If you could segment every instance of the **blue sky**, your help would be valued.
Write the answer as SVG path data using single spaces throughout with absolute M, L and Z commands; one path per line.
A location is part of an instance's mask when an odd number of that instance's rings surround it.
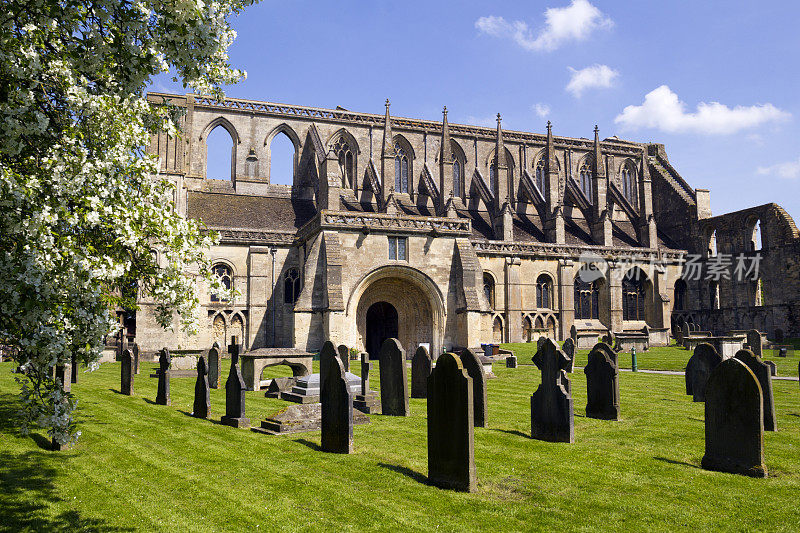
M 322 107 L 341 106 L 354 111 L 382 113 L 384 98 L 391 98 L 393 115 L 440 120 L 442 106 L 447 105 L 451 122 L 493 125 L 496 113 L 501 112 L 505 128 L 544 133 L 547 119 L 552 120 L 555 134 L 590 138 L 596 123 L 602 136 L 664 143 L 671 162 L 693 187 L 710 189 L 714 215 L 769 202 L 779 202 L 800 223 L 800 31 L 800 1 L 653 1 L 552 0 L 524 2 L 324 2 L 263 0 L 232 21 L 239 35 L 230 51 L 232 64 L 247 71 L 248 79 L 227 89 L 228 96 Z M 186 92 L 163 76 L 153 85 L 153 89 Z

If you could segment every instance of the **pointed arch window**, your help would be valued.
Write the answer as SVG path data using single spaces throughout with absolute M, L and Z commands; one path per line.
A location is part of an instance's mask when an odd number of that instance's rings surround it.
M 343 135 L 336 142 L 333 147 L 333 152 L 336 154 L 339 164 L 342 188 L 353 188 L 354 184 L 355 165 L 354 160 L 354 151 Z
M 483 285 L 484 293 L 491 309 L 495 309 L 495 287 L 494 280 L 490 274 L 484 272 L 483 281 Z
M 300 294 L 301 287 L 301 283 L 299 271 L 297 268 L 289 268 L 284 275 L 284 302 L 288 304 L 295 304 Z
M 212 271 L 220 280 L 224 288 L 229 291 L 233 288 L 233 276 L 231 268 L 227 265 L 222 263 L 214 265 Z M 215 293 L 211 293 L 210 298 L 211 302 L 226 302 L 229 300 L 222 299 Z
M 579 171 L 580 187 L 586 198 L 591 204 L 592 201 L 592 175 L 593 175 L 591 167 L 587 163 L 583 163 L 581 166 Z
M 544 159 L 542 158 L 537 162 L 535 170 L 535 183 L 540 193 L 544 194 L 545 186 L 545 176 L 546 172 Z
M 637 201 L 636 182 L 636 174 L 630 165 L 625 165 L 621 171 L 623 195 L 628 200 L 631 205 L 635 206 Z
M 675 282 L 674 290 L 675 296 L 675 310 L 686 310 L 687 306 L 687 283 L 682 279 L 680 279 Z
M 460 162 L 458 158 L 454 158 L 452 167 L 453 171 L 453 186 L 454 196 L 462 197 L 462 167 Z
M 590 283 L 577 276 L 574 285 L 574 289 L 575 319 L 599 319 L 599 295 L 600 281 L 596 280 Z
M 490 164 L 489 173 L 489 183 L 490 191 L 494 192 L 497 178 L 496 164 L 494 162 Z
M 641 271 L 637 269 L 632 269 L 627 272 L 622 281 L 623 305 L 623 320 L 645 320 L 645 292 L 644 281 L 642 278 Z
M 409 191 L 408 183 L 409 165 L 409 158 L 407 153 L 399 143 L 395 143 L 395 191 L 401 193 L 408 193 Z
M 552 279 L 544 273 L 537 278 L 536 285 L 537 308 L 542 309 L 552 309 Z

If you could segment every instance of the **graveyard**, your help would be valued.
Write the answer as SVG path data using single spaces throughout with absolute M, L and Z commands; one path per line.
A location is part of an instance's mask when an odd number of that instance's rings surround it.
M 611 523 L 626 529 L 674 531 L 735 525 L 743 530 L 792 529 L 799 516 L 795 503 L 800 485 L 800 398 L 797 381 L 773 380 L 774 405 L 779 431 L 764 433 L 764 455 L 769 477 L 761 479 L 701 469 L 704 453 L 704 405 L 686 394 L 683 376 L 619 371 L 619 421 L 587 417 L 587 350 L 578 350 L 575 370 L 570 374 L 575 442 L 550 442 L 531 438 L 531 396 L 540 384 L 541 374 L 531 361 L 536 345 L 515 346 L 520 365 L 508 369 L 503 362 L 493 364 L 494 379 L 486 379 L 487 401 L 485 425 L 473 429 L 475 486 L 470 493 L 432 487 L 428 479 L 428 399 L 409 397 L 410 416 L 370 415 L 370 423 L 353 426 L 352 454 L 325 453 L 319 431 L 273 436 L 222 424 L 219 419 L 226 414 L 225 388 L 211 389 L 209 419 L 193 418 L 196 379 L 177 377 L 170 379 L 169 406 L 156 403 L 158 380 L 149 377 L 159 365 L 144 361 L 131 396 L 120 394 L 121 363 L 105 363 L 95 373 L 81 372 L 73 390 L 80 400 L 77 412 L 81 438 L 77 447 L 53 453 L 46 435 L 20 436 L 11 422 L 18 401 L 10 362 L 0 364 L 0 529 L 11 531 L 73 530 L 108 531 L 135 530 L 182 530 L 213 531 L 239 529 L 467 530 L 474 529 L 524 530 L 533 528 L 600 529 Z M 246 392 L 246 414 L 254 426 L 288 404 L 259 392 Z M 671 346 L 656 354 L 640 354 L 639 366 L 685 365 L 692 352 Z M 264 378 L 290 376 L 286 366 L 267 368 Z M 369 381 L 380 390 L 380 364 L 373 360 Z M 627 368 L 630 355 L 620 353 L 619 369 Z M 222 366 L 221 383 L 228 379 L 229 359 Z M 798 358 L 789 356 L 783 366 L 796 366 Z M 357 363 L 349 371 L 360 374 Z

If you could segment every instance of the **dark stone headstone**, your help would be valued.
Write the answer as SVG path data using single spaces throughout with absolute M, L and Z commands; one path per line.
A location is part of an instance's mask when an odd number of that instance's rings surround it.
M 534 356 L 533 362 L 541 371 L 541 383 L 537 389 L 531 397 L 531 413 L 532 437 L 541 440 L 556 442 L 574 442 L 574 425 L 573 402 L 571 394 L 571 385 L 565 369 L 569 365 L 569 360 L 553 341 L 549 339 Z
M 756 477 L 767 477 L 767 471 L 763 451 L 763 418 L 761 390 L 756 377 L 746 364 L 734 357 L 721 362 L 711 373 L 706 387 L 705 420 L 705 452 L 701 464 L 704 469 L 740 474 Z
M 160 405 L 171 405 L 170 388 L 170 377 L 171 357 L 167 348 L 165 347 L 160 351 L 159 360 L 158 385 L 157 390 L 156 403 Z
M 76 384 L 78 381 L 78 364 L 77 357 L 74 353 L 71 357 L 70 380 L 72 384 Z
M 120 390 L 123 395 L 134 395 L 134 359 L 131 350 L 127 349 L 123 351 L 121 358 L 121 386 Z
M 690 336 L 691 332 L 690 324 L 689 323 L 685 323 L 683 324 L 682 333 L 682 340 L 689 336 Z
M 571 373 L 574 371 L 575 363 L 575 342 L 572 338 L 568 338 L 563 344 L 562 349 L 563 353 L 566 355 L 570 362 L 566 369 L 567 373 Z
M 516 356 L 507 356 L 506 359 L 506 364 L 507 368 L 517 368 L 518 361 Z
M 570 328 L 570 338 L 573 339 L 574 342 L 577 342 L 577 329 L 575 325 L 572 325 Z
M 70 362 L 65 364 L 56 366 L 55 371 L 55 378 L 61 382 L 62 390 L 65 392 L 71 392 L 71 376 L 72 372 L 71 368 L 72 366 Z
M 692 356 L 687 363 L 685 375 L 686 393 L 693 396 L 693 401 L 697 402 L 701 402 L 705 401 L 705 395 L 706 383 L 712 370 L 722 362 L 722 358 L 712 344 L 705 343 L 701 343 L 696 346 Z
M 369 375 L 371 368 L 371 362 L 369 358 L 369 353 L 363 351 L 360 355 L 361 367 L 361 383 L 360 394 L 356 394 L 353 404 L 354 408 L 364 413 L 368 414 L 377 412 L 379 405 L 377 395 L 374 391 L 370 390 L 369 379 Z
M 412 359 L 411 380 L 411 398 L 427 398 L 427 382 L 431 372 L 432 366 L 432 361 L 427 349 L 423 346 L 419 346 Z
M 334 344 L 330 341 L 325 341 L 320 351 L 319 357 L 320 379 L 320 387 L 325 380 L 327 371 L 330 367 L 330 361 L 335 358 L 339 357 L 338 353 Z
M 349 372 L 350 356 L 350 350 L 346 345 L 342 344 L 337 347 L 337 351 L 340 359 L 344 368 L 345 372 Z
M 379 352 L 380 372 L 380 394 L 382 415 L 394 416 L 410 416 L 409 396 L 405 358 L 405 353 L 398 339 L 390 338 L 385 340 Z
M 770 373 L 772 377 L 776 377 L 777 375 L 777 366 L 775 362 L 770 360 L 764 360 L 764 363 L 768 365 L 770 369 Z
M 617 357 L 615 352 L 606 343 L 597 343 L 588 355 L 588 363 L 584 370 L 587 382 L 587 396 L 586 417 L 607 420 L 619 420 L 620 412 L 619 373 Z
M 760 332 L 754 329 L 752 330 L 748 330 L 746 340 L 748 346 L 751 352 L 760 358 L 763 354 L 762 350 L 763 346 L 763 338 Z
M 427 403 L 428 453 L 428 479 L 431 484 L 439 487 L 465 491 L 473 491 L 476 484 L 476 474 L 474 456 L 473 383 L 459 357 L 451 353 L 445 353 L 438 358 L 436 365 L 428 379 Z
M 540 349 L 543 344 L 547 338 L 548 337 L 541 336 L 537 339 L 536 344 L 537 342 L 537 350 Z
M 199 418 L 208 418 L 210 410 L 210 389 L 208 379 L 208 369 L 205 357 L 201 355 L 198 359 L 197 368 L 197 379 L 195 385 L 193 411 L 193 416 Z
M 133 360 L 134 374 L 138 375 L 140 372 L 140 351 L 138 343 L 134 343 L 132 352 L 133 354 Z
M 220 349 L 216 341 L 208 353 L 208 380 L 210 388 L 219 389 L 221 382 L 221 362 Z
M 250 420 L 245 417 L 245 396 L 246 386 L 242 376 L 239 361 L 239 347 L 234 336 L 232 344 L 228 346 L 228 351 L 231 357 L 231 365 L 229 375 L 226 381 L 225 387 L 226 391 L 226 414 L 220 419 L 223 424 L 238 428 L 246 428 L 250 427 Z
M 461 352 L 461 361 L 464 368 L 472 380 L 473 388 L 473 415 L 475 427 L 487 427 L 488 423 L 487 388 L 487 382 L 482 363 L 477 355 L 472 350 L 466 349 Z
M 778 356 L 783 358 L 787 357 L 787 348 L 783 347 L 782 346 L 779 350 Z
M 353 403 L 345 373 L 344 367 L 340 358 L 334 357 L 326 362 L 329 366 L 325 374 L 325 379 L 322 383 L 321 390 L 321 447 L 323 451 L 335 453 L 344 453 L 348 454 L 353 452 Z
M 765 431 L 777 431 L 776 416 L 774 403 L 772 375 L 770 366 L 759 357 L 749 350 L 741 350 L 736 353 L 735 358 L 743 362 L 752 372 L 758 381 L 761 388 L 763 405 L 762 409 L 763 415 L 763 425 Z
M 685 323 L 686 322 L 679 322 L 676 326 L 676 332 L 675 334 L 676 344 L 682 346 L 683 344 L 683 334 Z

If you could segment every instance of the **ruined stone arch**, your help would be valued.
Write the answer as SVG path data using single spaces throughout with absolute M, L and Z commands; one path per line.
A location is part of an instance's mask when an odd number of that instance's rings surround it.
M 762 236 L 761 219 L 756 215 L 752 215 L 746 219 L 744 240 L 747 252 L 759 251 L 763 248 Z
M 718 251 L 716 233 L 716 228 L 709 224 L 704 227 L 702 231 L 702 253 L 705 258 L 717 256 Z
M 238 132 L 233 124 L 226 117 L 219 116 L 209 122 L 202 132 L 199 139 L 204 149 L 200 151 L 202 162 L 203 176 L 208 179 L 208 147 L 207 140 L 210 133 L 219 126 L 223 127 L 228 133 L 232 140 L 230 176 L 231 181 L 235 180 L 236 174 L 236 167 L 238 146 L 241 142 Z
M 210 321 L 211 333 L 211 343 L 218 342 L 222 351 L 226 350 L 227 344 L 227 329 L 228 321 L 226 315 L 221 311 L 219 311 L 213 315 Z
M 294 148 L 292 163 L 292 186 L 297 185 L 298 167 L 299 160 L 302 148 L 302 144 L 299 137 L 292 127 L 285 123 L 281 123 L 270 131 L 265 138 L 264 143 L 266 158 L 266 172 L 262 172 L 267 176 L 269 183 L 273 183 L 272 168 L 272 144 L 276 136 L 280 134 L 285 134 L 292 144 Z
M 492 321 L 492 342 L 497 343 L 502 343 L 504 339 L 505 324 L 502 315 L 498 314 L 494 314 Z

